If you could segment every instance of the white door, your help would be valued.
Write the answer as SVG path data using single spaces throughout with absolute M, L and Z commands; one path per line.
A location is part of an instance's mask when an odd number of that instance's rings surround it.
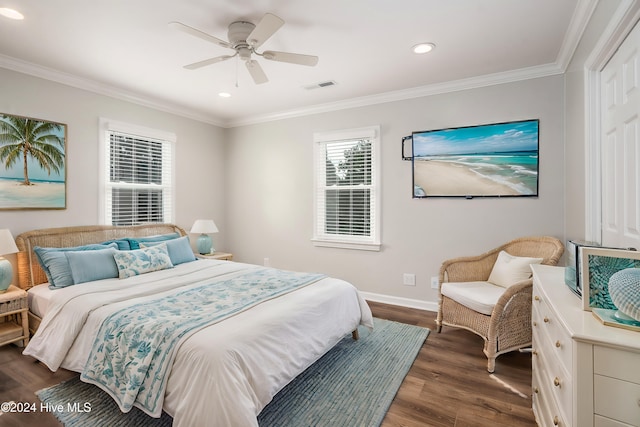
M 636 26 L 601 73 L 602 130 L 601 149 L 602 241 L 603 246 L 640 248 L 640 86 L 640 24 Z

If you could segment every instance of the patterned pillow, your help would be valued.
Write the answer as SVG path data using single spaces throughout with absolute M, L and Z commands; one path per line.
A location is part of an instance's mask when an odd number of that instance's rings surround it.
M 129 251 L 117 251 L 114 257 L 119 273 L 121 279 L 137 275 L 174 267 L 169 256 L 166 243 L 155 246 Z

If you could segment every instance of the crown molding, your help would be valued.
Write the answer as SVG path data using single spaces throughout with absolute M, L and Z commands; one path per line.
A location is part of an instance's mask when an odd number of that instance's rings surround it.
M 583 0 L 578 2 L 567 31 L 557 58 L 556 62 L 563 71 L 566 71 L 582 37 L 589 21 L 598 4 L 599 0 Z
M 168 113 L 221 127 L 225 127 L 225 123 L 210 116 L 189 110 L 171 103 L 129 91 L 106 84 L 35 64 L 5 55 L 0 54 L 0 68 L 4 68 L 10 70 L 62 84 L 75 88 L 110 97 L 116 99 L 129 102 Z
M 69 74 L 0 54 L 0 67 L 58 83 L 151 108 L 224 128 L 230 128 L 310 115 L 410 99 L 507 83 L 561 74 L 565 71 L 555 63 L 521 69 L 507 72 L 475 77 L 372 95 L 296 109 L 226 121 L 213 118 L 207 115 L 187 110 L 175 105 L 94 81 Z
M 490 86 L 507 83 L 561 74 L 565 71 L 556 64 L 549 64 L 506 72 L 487 75 L 406 89 L 344 100 L 330 103 L 320 104 L 303 108 L 255 116 L 226 122 L 225 127 L 236 127 L 310 115 L 380 104 L 453 92 Z

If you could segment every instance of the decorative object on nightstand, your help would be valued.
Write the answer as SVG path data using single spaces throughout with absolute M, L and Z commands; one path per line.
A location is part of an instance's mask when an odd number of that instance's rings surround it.
M 17 253 L 18 249 L 16 245 L 13 237 L 8 229 L 1 229 L 0 232 L 0 293 L 5 292 L 11 284 L 13 276 L 13 268 L 10 262 L 2 257 L 2 255 Z
M 216 225 L 213 220 L 207 219 L 197 219 L 191 228 L 190 232 L 195 234 L 198 233 L 200 234 L 197 241 L 197 249 L 199 254 L 203 255 L 207 254 L 211 254 L 215 252 L 212 242 L 212 240 L 209 234 L 218 232 L 218 229 Z
M 0 316 L 3 320 L 0 324 L 0 346 L 18 341 L 22 341 L 24 346 L 28 345 L 29 338 L 27 293 L 23 290 L 14 286 L 10 286 L 6 292 L 0 294 Z

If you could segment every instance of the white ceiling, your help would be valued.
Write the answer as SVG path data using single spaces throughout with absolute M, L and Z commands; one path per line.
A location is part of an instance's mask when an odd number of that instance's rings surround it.
M 11 7 L 23 13 L 25 20 L 13 21 L 0 16 L 0 66 L 140 103 L 219 125 L 230 126 L 319 111 L 405 98 L 485 81 L 497 81 L 560 73 L 564 70 L 595 0 L 250 0 L 243 2 L 200 0 L 0 0 L 0 7 Z M 318 66 L 310 67 L 258 59 L 270 81 L 261 85 L 254 84 L 245 68 L 234 59 L 196 70 L 186 70 L 181 66 L 233 51 L 168 28 L 169 21 L 179 21 L 227 41 L 227 25 L 237 19 L 257 23 L 267 11 L 280 17 L 286 22 L 259 50 L 286 51 L 320 56 Z M 433 42 L 438 47 L 428 55 L 415 55 L 410 48 L 418 42 Z M 337 82 L 335 86 L 310 90 L 304 87 L 331 80 Z M 217 94 L 223 90 L 233 95 L 223 100 Z

